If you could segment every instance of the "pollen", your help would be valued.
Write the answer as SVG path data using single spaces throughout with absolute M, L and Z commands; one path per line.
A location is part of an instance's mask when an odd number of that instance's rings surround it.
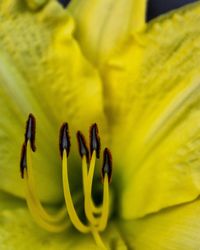
M 71 144 L 70 140 L 68 123 L 63 123 L 60 129 L 59 138 L 59 147 L 61 158 L 62 183 L 65 203 L 57 212 L 53 214 L 46 211 L 39 199 L 34 178 L 34 171 L 32 163 L 32 155 L 36 150 L 35 143 L 36 121 L 35 117 L 30 113 L 26 124 L 25 139 L 22 148 L 20 167 L 21 177 L 24 179 L 26 192 L 26 199 L 29 210 L 36 222 L 47 231 L 56 233 L 61 232 L 67 229 L 71 222 L 77 230 L 84 234 L 91 233 L 97 245 L 103 249 L 106 249 L 100 234 L 107 226 L 109 215 L 109 188 L 112 172 L 112 159 L 110 151 L 106 148 L 104 149 L 103 156 L 102 170 L 103 194 L 102 204 L 97 206 L 93 200 L 92 194 L 92 190 L 96 161 L 100 156 L 100 138 L 98 132 L 98 128 L 96 122 L 91 126 L 89 134 L 90 141 L 89 142 L 90 147 L 88 148 L 86 140 L 83 134 L 79 130 L 77 133 L 77 138 L 79 153 L 81 157 L 84 201 L 83 207 L 85 212 L 86 222 L 82 221 L 77 212 L 74 205 L 71 193 L 68 172 L 68 160 Z

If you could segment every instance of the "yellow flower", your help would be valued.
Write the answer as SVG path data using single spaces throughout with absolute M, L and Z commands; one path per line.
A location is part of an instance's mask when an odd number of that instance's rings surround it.
M 198 24 L 200 20 L 200 3 L 192 4 L 145 24 L 144 19 L 146 5 L 144 1 L 90 1 L 75 1 L 65 9 L 55 0 L 0 1 L 0 109 L 1 113 L 0 126 L 0 172 L 1 176 L 0 189 L 0 246 L 2 250 L 44 249 L 118 249 L 155 250 L 195 250 L 200 248 L 199 236 L 200 228 L 200 206 L 198 197 L 200 192 L 199 142 L 200 128 L 199 124 L 200 116 L 199 110 L 200 90 L 199 76 L 200 54 L 200 30 Z M 100 164 L 103 164 L 101 184 L 101 168 L 97 159 L 99 137 L 101 141 Z M 113 162 L 112 180 L 109 185 L 111 174 L 111 158 L 107 146 L 111 151 Z M 19 168 L 21 147 L 23 143 L 21 166 L 21 179 Z M 25 132 L 25 143 L 23 138 L 25 122 L 30 113 Z M 25 199 L 34 218 L 33 220 L 26 206 Z M 89 140 L 87 139 L 88 129 L 92 124 Z M 76 134 L 79 130 L 77 137 L 79 144 L 79 153 L 77 147 Z M 95 210 L 99 215 L 99 219 L 94 216 Z M 59 153 L 59 130 L 60 134 L 60 158 Z M 91 149 L 86 149 L 88 141 Z

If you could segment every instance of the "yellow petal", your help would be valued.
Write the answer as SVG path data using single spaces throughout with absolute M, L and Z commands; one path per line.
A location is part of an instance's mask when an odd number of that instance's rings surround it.
M 102 238 L 106 246 L 110 249 L 123 250 L 127 249 L 146 250 L 195 250 L 200 248 L 199 236 L 200 226 L 200 202 L 199 199 L 191 203 L 167 209 L 153 215 L 150 215 L 142 219 L 135 220 L 119 221 L 115 220 L 115 222 L 109 226 L 103 234 Z M 0 244 L 2 250 L 8 250 L 12 249 L 19 250 L 31 249 L 32 245 L 35 248 L 44 250 L 48 249 L 53 250 L 68 249 L 98 249 L 93 240 L 89 235 L 82 235 L 75 231 L 70 227 L 68 231 L 57 235 L 48 233 L 41 229 L 34 223 L 27 210 L 24 206 L 24 202 L 18 200 L 5 194 L 0 193 Z
M 148 216 L 142 219 L 124 222 L 120 224 L 120 228 L 125 240 L 128 244 L 130 249 L 143 250 L 193 250 L 200 249 L 199 233 L 200 231 L 200 201 L 199 199 L 189 204 L 186 204 L 172 208 L 166 209 L 154 215 Z
M 197 3 L 160 18 L 149 24 L 146 30 L 139 35 L 130 37 L 118 53 L 110 61 L 103 71 L 107 96 L 105 101 L 107 113 L 113 128 L 113 157 L 116 165 L 116 178 L 122 179 L 116 183 L 121 191 L 120 202 L 121 206 L 119 211 L 124 218 L 130 218 L 139 217 L 162 208 L 189 201 L 197 197 L 200 192 L 200 167 L 199 156 L 200 146 L 199 142 L 200 128 L 200 114 L 199 110 L 200 90 L 199 70 L 200 62 L 200 30 L 198 24 L 200 20 L 200 4 Z
M 69 9 L 75 19 L 77 28 L 76 32 L 76 36 L 81 45 L 82 48 L 87 57 L 95 63 L 99 63 L 105 60 L 108 56 L 127 36 L 127 33 L 131 31 L 136 32 L 144 28 L 145 22 L 146 0 L 102 0 L 75 0 L 69 5 Z
M 47 4 L 48 0 L 26 0 L 27 5 L 31 8 L 31 9 L 36 10 L 44 6 L 46 2 Z
M 42 199 L 46 201 L 57 201 L 61 199 L 62 195 L 62 188 L 60 174 L 60 162 L 58 150 L 58 136 L 59 128 L 64 121 L 69 123 L 72 140 L 75 141 L 75 131 L 79 129 L 86 131 L 93 121 L 99 123 L 102 129 L 104 122 L 101 82 L 97 72 L 86 60 L 82 55 L 77 42 L 73 39 L 74 22 L 67 12 L 63 9 L 57 1 L 50 1 L 42 8 L 37 11 L 31 11 L 24 2 L 11 0 L 9 1 L 1 1 L 0 6 L 1 21 L 0 26 L 0 111 L 1 115 L 0 130 L 0 167 L 0 175 L 3 176 L 0 187 L 5 190 L 21 196 L 23 195 L 23 188 L 22 183 L 19 177 L 19 162 L 21 146 L 23 139 L 25 122 L 30 111 L 36 116 L 37 122 L 37 131 L 36 138 L 37 150 L 34 161 L 35 176 L 37 181 L 38 190 Z M 77 145 L 73 143 L 75 149 L 77 154 Z
M 28 211 L 25 204 L 22 200 L 17 199 L 4 193 L 0 192 L 0 242 L 1 250 L 28 250 L 26 249 L 58 250 L 73 249 L 78 250 L 82 249 L 85 250 L 89 249 L 93 250 L 99 249 L 96 244 L 94 240 L 90 234 L 82 234 L 76 231 L 70 226 L 65 232 L 57 234 L 50 233 L 45 231 L 39 227 L 33 220 Z M 115 225 L 110 225 L 108 229 L 101 236 L 104 243 L 109 249 L 127 250 L 126 244 L 117 229 Z M 50 206 L 49 209 L 53 209 Z
M 93 239 L 88 236 L 82 235 L 78 233 L 73 231 L 72 228 L 65 232 L 61 234 L 55 234 L 49 233 L 43 230 L 36 225 L 33 221 L 25 207 L 18 207 L 16 208 L 10 208 L 1 210 L 0 215 L 0 244 L 2 250 L 12 250 L 10 249 L 20 250 L 33 249 L 44 250 L 77 249 L 97 249 Z

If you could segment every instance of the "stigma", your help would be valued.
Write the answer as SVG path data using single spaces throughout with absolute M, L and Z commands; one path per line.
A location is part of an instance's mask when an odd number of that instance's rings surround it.
M 71 223 L 79 231 L 85 234 L 90 232 L 93 236 L 95 241 L 99 247 L 106 249 L 106 248 L 101 238 L 100 233 L 106 229 L 109 217 L 109 207 L 110 203 L 109 194 L 109 185 L 111 181 L 112 171 L 112 159 L 111 154 L 108 148 L 105 148 L 103 152 L 103 156 L 101 173 L 103 186 L 103 195 L 102 204 L 96 205 L 92 197 L 92 188 L 96 162 L 100 157 L 100 138 L 97 125 L 96 123 L 91 126 L 89 134 L 89 147 L 87 146 L 87 142 L 83 134 L 79 130 L 76 134 L 77 138 L 79 153 L 82 164 L 82 177 L 84 200 L 83 204 L 86 220 L 84 223 L 79 217 L 74 205 L 71 193 L 68 171 L 68 160 L 70 153 L 70 148 L 71 146 L 68 123 L 63 123 L 60 129 L 59 136 L 59 147 L 61 159 L 62 182 L 64 198 L 64 205 L 60 210 L 53 214 L 46 211 L 39 199 L 35 184 L 34 175 L 34 171 L 32 161 L 32 155 L 36 150 L 35 142 L 36 124 L 36 118 L 30 113 L 26 125 L 25 138 L 22 147 L 20 165 L 21 176 L 25 183 L 27 205 L 35 221 L 42 227 L 48 231 L 58 233 L 67 229 Z

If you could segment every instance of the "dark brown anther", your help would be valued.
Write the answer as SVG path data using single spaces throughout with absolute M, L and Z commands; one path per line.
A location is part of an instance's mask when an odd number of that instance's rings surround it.
M 90 129 L 90 149 L 91 155 L 94 150 L 96 151 L 96 157 L 99 158 L 100 156 L 100 138 L 98 134 L 98 128 L 96 123 L 92 125 Z
M 77 133 L 77 137 L 79 149 L 79 151 L 81 158 L 85 155 L 88 163 L 89 160 L 89 152 L 88 148 L 86 144 L 86 141 L 83 135 L 79 130 Z
M 102 174 L 104 180 L 105 174 L 109 175 L 108 176 L 108 180 L 110 184 L 111 181 L 112 173 L 112 157 L 110 151 L 106 148 L 105 147 L 103 155 L 103 159 Z
M 20 169 L 21 177 L 23 180 L 24 176 L 24 170 L 27 169 L 27 164 L 26 149 L 26 145 L 25 142 L 22 146 L 21 156 L 20 163 Z
M 36 123 L 35 117 L 31 114 L 30 113 L 26 124 L 25 140 L 26 145 L 29 140 L 30 142 L 31 148 L 34 153 L 36 151 L 35 140 Z
M 70 139 L 68 125 L 69 124 L 65 123 L 61 126 L 60 131 L 59 142 L 59 146 L 61 157 L 63 157 L 63 153 L 65 149 L 67 153 L 67 157 L 69 155 L 71 143 L 70 144 Z

